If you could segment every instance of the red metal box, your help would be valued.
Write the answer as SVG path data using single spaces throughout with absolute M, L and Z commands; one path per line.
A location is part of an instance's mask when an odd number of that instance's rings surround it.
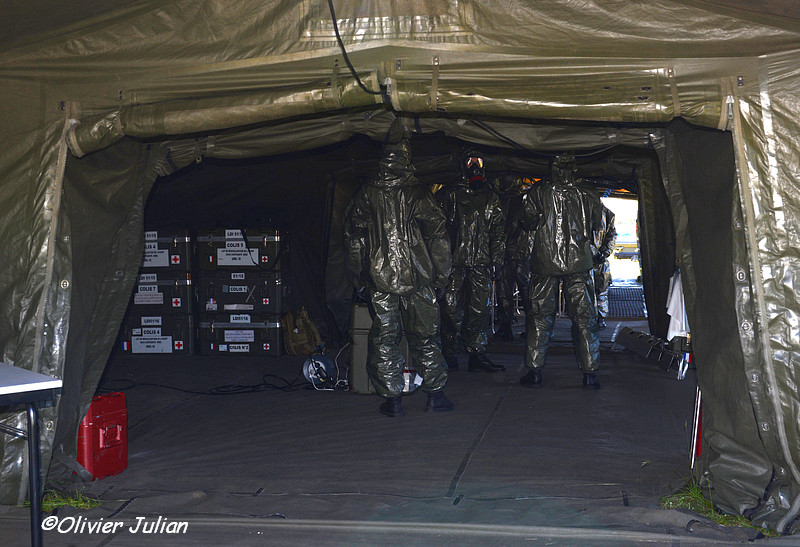
M 127 468 L 127 414 L 125 394 L 120 392 L 93 397 L 89 410 L 79 426 L 78 439 L 78 462 L 92 474 L 93 478 L 98 479 L 117 474 Z

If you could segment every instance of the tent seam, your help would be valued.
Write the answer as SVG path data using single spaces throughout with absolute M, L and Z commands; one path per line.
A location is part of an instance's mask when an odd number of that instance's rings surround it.
M 762 122 L 766 144 L 765 150 L 767 157 L 768 177 L 774 184 L 775 192 L 780 189 L 777 161 L 776 157 L 777 152 L 772 115 L 772 109 L 767 74 L 761 73 L 760 78 L 760 87 L 759 91 L 762 109 Z M 777 389 L 769 389 L 768 393 L 770 397 L 778 426 L 778 436 L 786 463 L 790 469 L 795 480 L 800 482 L 800 473 L 792 458 L 792 453 L 786 433 L 786 427 L 781 408 L 781 402 L 776 394 Z M 787 512 L 776 527 L 778 531 L 782 531 L 797 514 L 800 509 L 800 495 L 798 495 Z M 765 352 L 770 356 L 766 362 L 768 366 L 767 372 L 772 386 L 777 386 L 777 382 L 770 350 Z M 763 292 L 763 280 L 759 281 L 758 288 Z M 762 337 L 769 341 L 767 334 L 762 331 Z M 764 306 L 761 301 L 758 306 Z M 775 222 L 776 227 L 781 223 Z M 765 307 L 761 312 L 766 313 Z
M 764 360 L 764 369 L 770 385 L 767 390 L 775 412 L 775 418 L 778 423 L 778 436 L 783 454 L 783 459 L 790 468 L 794 478 L 798 481 L 798 471 L 788 454 L 790 454 L 783 431 L 784 425 L 779 406 L 775 404 L 775 389 L 776 381 L 767 331 L 763 321 L 768 316 L 764 302 L 763 279 L 761 275 L 761 262 L 758 253 L 757 241 L 755 241 L 754 226 L 755 213 L 752 201 L 752 188 L 746 166 L 739 166 L 739 177 L 745 191 L 741 192 L 745 214 L 744 218 L 747 228 L 745 232 L 750 252 L 753 284 L 760 321 L 759 333 L 762 348 L 761 352 Z M 738 160 L 747 162 L 741 132 L 742 121 L 739 104 L 741 99 L 737 96 L 733 104 L 733 123 L 731 128 L 737 152 Z M 769 107 L 762 104 L 762 108 L 766 110 Z
M 70 126 L 69 108 L 64 108 L 65 115 L 64 124 L 59 144 L 58 161 L 56 168 L 56 177 L 54 187 L 54 199 L 53 210 L 50 223 L 50 232 L 48 238 L 48 244 L 45 275 L 42 296 L 38 306 L 37 315 L 37 325 L 35 333 L 34 359 L 32 368 L 33 372 L 39 372 L 39 365 L 44 325 L 44 314 L 48 297 L 48 289 L 52 282 L 54 268 L 55 240 L 60 209 L 66 160 L 68 149 L 66 136 Z

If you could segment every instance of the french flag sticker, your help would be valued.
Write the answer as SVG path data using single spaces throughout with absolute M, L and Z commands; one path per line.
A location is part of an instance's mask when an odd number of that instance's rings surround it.
M 214 343 L 210 343 L 210 349 L 212 350 L 216 349 L 216 344 Z
M 123 351 L 127 351 L 130 350 L 130 343 L 127 341 L 122 341 L 121 346 L 122 344 L 122 349 Z

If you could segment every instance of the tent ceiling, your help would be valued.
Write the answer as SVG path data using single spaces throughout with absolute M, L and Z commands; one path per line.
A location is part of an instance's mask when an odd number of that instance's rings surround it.
M 165 4 L 169 4 L 171 0 L 147 0 L 136 2 L 135 7 L 127 0 L 4 0 L 2 9 L 3 15 L 0 19 L 0 51 L 6 51 L 15 47 L 36 42 L 41 37 L 52 37 L 67 34 L 81 27 L 90 19 L 101 18 L 104 14 L 128 7 L 137 11 L 146 11 Z M 794 0 L 767 0 L 756 2 L 749 0 L 675 0 L 675 3 L 727 14 L 734 13 L 738 17 L 755 22 L 784 26 L 792 24 L 792 19 L 800 24 L 800 5 Z

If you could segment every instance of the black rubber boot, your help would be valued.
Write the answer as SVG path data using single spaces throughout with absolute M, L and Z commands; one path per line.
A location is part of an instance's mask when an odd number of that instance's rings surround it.
M 444 358 L 447 365 L 449 371 L 459 371 L 459 363 L 457 355 L 444 355 Z
M 498 331 L 494 335 L 497 339 L 505 341 L 513 341 L 514 337 L 510 323 L 502 323 Z
M 584 373 L 583 378 L 583 387 L 587 389 L 592 389 L 597 390 L 601 388 L 601 386 L 596 377 L 596 373 Z
M 398 417 L 404 415 L 404 411 L 402 406 L 401 397 L 396 397 L 387 398 L 381 405 L 379 409 L 381 414 L 390 417 Z
M 493 363 L 485 354 L 470 354 L 468 365 L 468 369 L 470 372 L 483 371 L 492 373 L 495 372 L 502 372 L 506 370 L 505 366 Z
M 541 370 L 537 368 L 538 369 L 530 369 L 526 375 L 520 378 L 519 382 L 522 386 L 534 388 L 542 386 L 542 374 Z
M 429 393 L 425 409 L 426 412 L 444 412 L 454 410 L 454 404 L 446 396 L 442 390 L 434 393 Z

